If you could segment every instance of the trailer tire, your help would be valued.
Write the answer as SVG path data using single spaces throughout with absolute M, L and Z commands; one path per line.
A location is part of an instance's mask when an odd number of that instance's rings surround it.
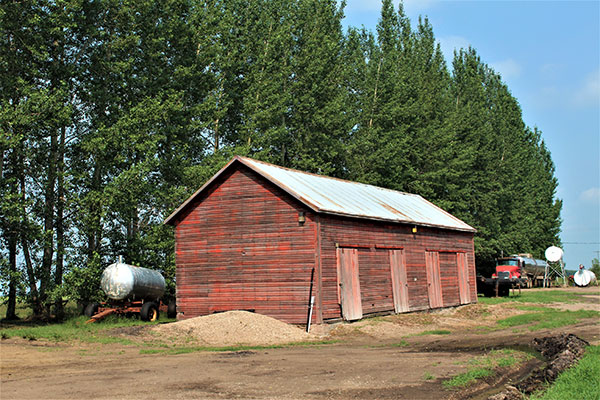
M 140 312 L 140 316 L 143 321 L 151 322 L 155 321 L 159 319 L 159 310 L 157 306 L 154 302 L 147 302 L 143 304 Z
M 175 300 L 172 300 L 168 302 L 167 315 L 169 318 L 175 318 L 177 315 L 176 305 L 176 301 Z
M 98 312 L 99 306 L 99 304 L 95 302 L 87 305 L 84 310 L 84 315 L 87 317 L 91 317 Z

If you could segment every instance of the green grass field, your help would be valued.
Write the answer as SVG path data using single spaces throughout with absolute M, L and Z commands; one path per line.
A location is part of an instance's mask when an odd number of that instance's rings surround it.
M 597 287 L 595 292 L 578 293 L 565 291 L 559 289 L 537 290 L 522 290 L 521 295 L 512 295 L 505 297 L 479 297 L 477 302 L 484 304 L 496 304 L 512 302 L 523 303 L 534 303 L 545 304 L 558 302 L 559 303 L 572 303 L 581 301 L 581 296 L 592 294 L 600 295 L 600 287 Z
M 496 368 L 511 367 L 525 362 L 533 357 L 530 353 L 509 349 L 495 350 L 490 352 L 484 356 L 475 358 L 470 361 L 466 372 L 457 375 L 443 382 L 443 386 L 449 389 L 462 388 L 470 385 L 474 383 L 479 379 L 491 376 L 496 374 Z
M 573 399 L 590 400 L 596 400 L 600 399 L 600 346 L 590 346 L 586 349 L 586 353 L 577 365 L 562 373 L 554 383 L 543 394 L 535 394 L 529 397 L 530 400 L 569 400 Z
M 31 340 L 44 339 L 59 342 L 68 342 L 77 340 L 85 342 L 130 344 L 134 342 L 127 339 L 107 334 L 110 329 L 143 325 L 173 322 L 174 320 L 161 315 L 160 320 L 153 322 L 144 322 L 136 318 L 130 318 L 115 316 L 108 316 L 100 322 L 86 324 L 88 318 L 84 316 L 71 317 L 61 323 L 40 323 L 18 322 L 8 327 L 0 329 L 0 337 L 4 339 L 14 337 L 20 337 Z
M 534 331 L 544 329 L 552 329 L 575 324 L 585 319 L 596 318 L 600 316 L 599 312 L 591 310 L 563 311 L 552 309 L 544 309 L 546 310 L 537 311 L 533 313 L 522 314 L 513 316 L 496 321 L 500 327 L 505 328 L 527 325 L 527 329 Z
M 88 318 L 77 315 L 78 311 L 74 305 L 67 306 L 68 319 L 61 323 L 45 323 L 22 321 L 0 324 L 0 338 L 20 337 L 31 340 L 43 339 L 58 342 L 66 342 L 79 341 L 93 343 L 114 343 L 139 346 L 141 354 L 160 354 L 169 355 L 203 351 L 244 351 L 295 346 L 304 346 L 325 345 L 338 342 L 330 340 L 270 346 L 242 346 L 211 347 L 180 344 L 167 344 L 153 341 L 143 342 L 135 342 L 120 335 L 111 334 L 112 329 L 173 322 L 162 314 L 159 321 L 151 323 L 132 318 L 110 316 L 98 323 L 85 324 Z M 551 303 L 569 303 L 580 302 L 582 294 L 559 290 L 530 291 L 524 290 L 520 296 L 512 296 L 500 298 L 478 298 L 480 303 L 486 305 L 513 303 L 513 307 L 527 312 L 498 320 L 496 329 L 527 329 L 532 331 L 562 327 L 575 324 L 586 319 L 599 319 L 600 313 L 592 310 L 564 311 L 545 306 Z M 562 374 L 560 378 L 540 397 L 532 396 L 530 400 L 581 399 L 600 399 L 600 384 L 597 379 L 600 374 L 600 346 L 591 346 L 583 360 L 575 367 Z M 472 384 L 480 379 L 494 375 L 498 368 L 509 367 L 522 363 L 531 358 L 531 354 L 506 349 L 491 352 L 485 356 L 473 359 L 465 372 L 443 382 L 444 388 L 462 388 Z M 416 335 L 452 335 L 450 330 L 428 330 Z M 30 312 L 21 305 L 18 309 L 18 315 L 24 319 Z M 405 347 L 409 344 L 404 340 L 392 346 Z M 5 313 L 6 307 L 0 305 L 0 316 Z M 426 380 L 434 379 L 433 375 L 424 374 Z M 600 287 L 597 292 L 588 292 L 584 294 L 600 294 Z

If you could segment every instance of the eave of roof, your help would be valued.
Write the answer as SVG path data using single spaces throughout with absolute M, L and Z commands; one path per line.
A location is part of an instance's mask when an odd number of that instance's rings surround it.
M 410 194 L 364 184 L 290 169 L 244 157 L 236 156 L 170 215 L 165 220 L 165 224 L 174 225 L 177 216 L 220 176 L 236 162 L 241 163 L 283 190 L 315 212 L 319 213 L 372 220 L 400 223 L 470 232 L 475 232 L 475 229 L 418 195 Z M 337 202 L 331 196 L 327 196 L 327 192 L 332 190 L 333 185 L 339 192 Z M 348 198 L 342 198 L 345 193 Z

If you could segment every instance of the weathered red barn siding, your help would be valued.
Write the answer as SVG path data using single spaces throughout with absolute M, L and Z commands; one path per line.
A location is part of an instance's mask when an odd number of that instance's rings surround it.
M 394 308 L 392 289 L 391 274 L 388 250 L 375 249 L 373 252 L 371 249 L 358 249 L 359 276 L 361 292 L 361 301 L 364 314 L 375 312 L 389 310 Z
M 180 218 L 175 230 L 177 277 L 177 306 L 182 319 L 227 310 L 251 310 L 292 323 L 306 323 L 311 273 L 316 264 L 316 246 L 317 228 L 312 214 L 306 211 L 306 221 L 303 225 L 298 223 L 298 212 L 308 210 L 274 185 L 244 166 L 240 166 L 222 175 Z
M 457 253 L 462 252 L 467 255 L 468 283 L 471 303 L 477 299 L 473 245 L 473 233 L 423 227 L 419 226 L 416 233 L 411 233 L 412 225 L 388 223 L 368 220 L 319 215 L 321 230 L 321 279 L 322 315 L 323 319 L 340 318 L 340 309 L 337 286 L 338 282 L 336 263 L 336 246 L 359 248 L 359 275 L 363 313 L 394 310 L 390 271 L 389 251 L 396 249 L 405 249 L 409 307 L 410 311 L 428 309 L 429 303 L 425 265 L 425 251 L 435 251 L 440 253 L 440 272 L 443 306 L 460 305 L 458 293 Z
M 443 306 L 460 304 L 459 295 L 458 274 L 457 257 L 456 252 L 441 252 L 439 256 L 440 264 L 440 274 L 442 289 L 442 302 Z
M 169 221 L 175 228 L 177 276 L 177 303 L 180 319 L 230 310 L 251 310 L 292 323 L 305 323 L 312 281 L 315 300 L 313 323 L 341 317 L 341 291 L 351 302 L 345 315 L 350 319 L 360 318 L 364 314 L 395 310 L 395 303 L 399 310 L 423 310 L 438 302 L 431 301 L 426 264 L 439 274 L 439 306 L 451 306 L 477 300 L 473 240 L 474 232 L 419 226 L 416 233 L 412 232 L 413 224 L 384 222 L 366 218 L 346 217 L 311 211 L 309 207 L 283 190 L 278 185 L 240 162 L 236 162 L 223 170 Z M 346 279 L 347 290 L 340 291 L 341 280 L 338 269 L 352 274 L 352 279 Z M 306 223 L 298 223 L 299 211 L 305 212 Z M 459 285 L 459 277 L 468 276 L 468 283 Z M 355 294 L 352 287 L 360 290 L 360 298 Z M 345 259 L 340 263 L 337 257 L 342 255 Z M 466 264 L 466 272 L 458 269 Z

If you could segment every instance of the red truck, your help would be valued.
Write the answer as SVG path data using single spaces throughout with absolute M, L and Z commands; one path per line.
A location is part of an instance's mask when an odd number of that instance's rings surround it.
M 543 280 L 547 264 L 545 260 L 535 259 L 529 254 L 517 254 L 509 257 L 501 257 L 496 260 L 496 271 L 491 278 L 486 278 L 482 276 L 478 276 L 477 282 L 478 292 L 488 296 L 507 296 L 511 288 L 530 288 L 536 286 L 543 286 Z

